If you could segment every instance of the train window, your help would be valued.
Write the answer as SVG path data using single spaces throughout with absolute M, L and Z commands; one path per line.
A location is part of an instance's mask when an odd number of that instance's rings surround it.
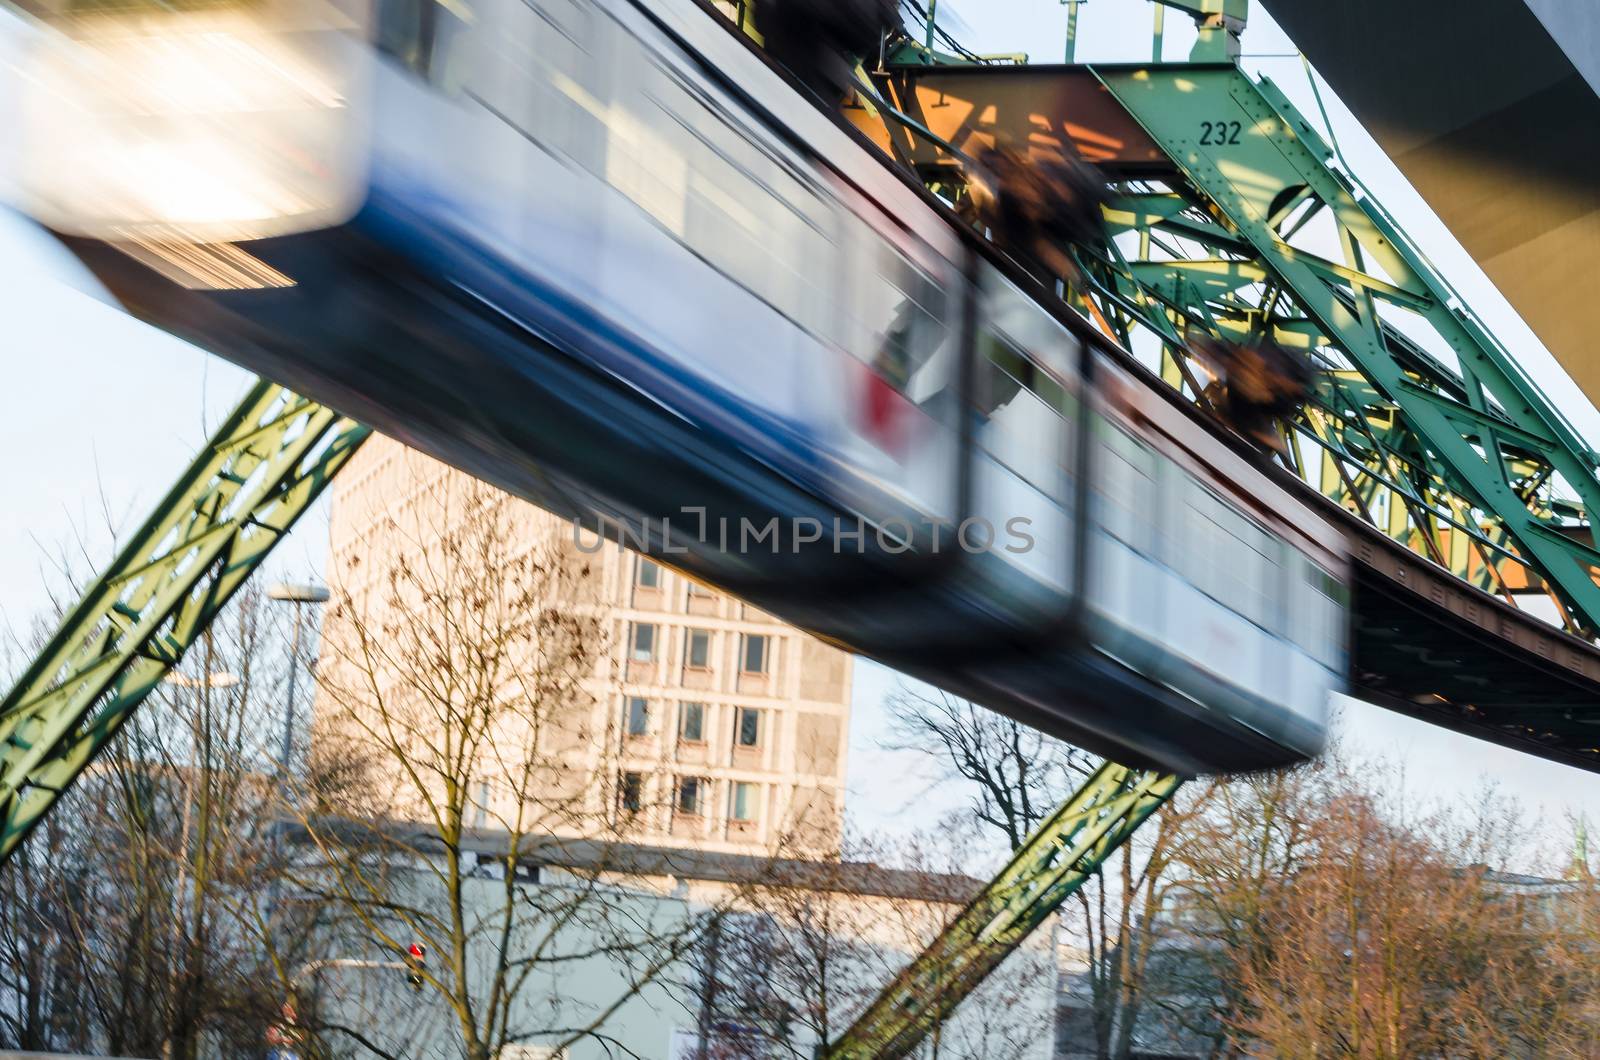
M 595 54 L 594 18 L 589 6 L 570 0 L 446 0 L 452 4 L 504 5 L 479 12 L 479 21 L 495 27 L 494 33 L 478 34 L 482 55 L 472 61 L 471 82 L 474 94 L 499 117 L 556 156 L 565 155 L 594 173 L 599 168 L 594 157 L 600 138 L 595 135 L 608 111 L 584 85 L 593 84 L 604 64 Z
M 638 105 L 637 110 L 613 105 L 608 114 L 604 180 L 652 216 L 667 230 L 680 238 L 684 236 L 686 207 L 687 167 L 680 130 L 657 105 Z
M 1320 663 L 1331 669 L 1338 669 L 1342 664 L 1345 635 L 1343 617 L 1348 605 L 1348 589 L 1319 565 L 1308 559 L 1302 559 L 1300 564 L 1301 578 L 1293 613 L 1291 635 L 1295 642 Z
M 381 0 L 377 7 L 375 44 L 378 51 L 393 58 L 406 68 L 424 74 L 431 49 L 434 27 L 437 17 L 437 5 L 435 0 Z
M 376 47 L 380 53 L 391 56 L 402 65 L 447 92 L 459 91 L 468 66 L 464 59 L 469 27 L 466 10 L 459 2 L 442 3 L 437 0 L 380 0 L 376 22 Z
M 1150 449 L 1125 432 L 1108 424 L 1102 424 L 1097 464 L 1094 470 L 1094 485 L 1099 502 L 1098 521 L 1105 531 L 1143 554 L 1151 551 L 1150 533 L 1157 507 L 1157 458 Z
M 1071 365 L 1075 341 L 1036 307 L 1023 302 L 1020 292 L 994 270 L 980 272 L 977 358 L 971 414 L 974 423 L 973 516 L 996 527 L 1026 526 L 1034 544 L 1025 550 L 993 552 L 1056 594 L 1069 588 L 1073 546 L 1071 473 L 1073 446 L 1073 398 L 1064 381 L 1072 376 L 1047 370 L 1046 365 Z M 1054 597 L 1046 606 L 1058 606 L 1061 597 Z
M 1045 374 L 1028 356 L 991 331 L 981 333 L 976 400 L 978 407 L 980 441 L 989 453 L 1025 481 L 1061 501 L 1065 487 L 1062 477 L 1070 435 L 1065 426 L 1066 390 Z
M 832 209 L 790 169 L 760 147 L 755 132 L 732 126 L 720 107 L 653 62 L 633 96 L 639 119 L 615 106 L 606 120 L 610 129 L 605 179 L 652 215 L 706 262 L 805 329 L 822 335 L 832 314 L 827 280 L 833 274 Z
M 910 398 L 936 419 L 952 425 L 957 422 L 956 395 L 956 363 L 948 347 L 947 294 L 935 280 L 873 232 L 871 259 L 875 267 L 856 292 L 868 345 L 848 340 L 842 343 L 849 352 L 868 361 L 876 374 L 894 389 Z
M 1179 568 L 1190 583 L 1240 615 L 1265 628 L 1273 628 L 1280 624 L 1277 604 L 1281 582 L 1280 553 L 1282 543 L 1195 479 L 1190 477 L 1185 484 Z

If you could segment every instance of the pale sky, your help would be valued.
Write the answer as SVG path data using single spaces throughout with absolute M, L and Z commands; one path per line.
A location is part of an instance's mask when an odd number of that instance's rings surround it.
M 52 553 L 82 537 L 98 561 L 109 546 L 108 520 L 125 533 L 138 525 L 249 382 L 249 376 L 227 362 L 135 322 L 94 295 L 94 285 L 58 247 L 14 216 L 0 216 L 0 318 L 6 322 L 0 353 L 8 384 L 0 442 L 9 461 L 0 516 L 0 624 L 21 631 L 44 606 Z M 1402 767 L 1416 796 L 1447 801 L 1469 800 L 1490 781 L 1560 829 L 1564 813 L 1600 810 L 1600 777 L 1430 727 L 1351 700 L 1341 712 L 1341 737 L 1358 750 L 1385 754 Z M 1600 417 L 1324 84 L 1339 142 L 1353 167 L 1592 444 L 1600 440 Z M 880 702 L 897 678 L 879 666 L 858 664 L 848 812 L 856 828 L 895 831 L 926 823 L 953 804 L 955 793 L 932 789 L 923 762 L 877 749 L 884 726 Z M 1036 61 L 1057 61 L 1064 38 L 1065 8 L 1056 0 L 940 0 L 954 31 L 975 52 L 1029 52 Z M 1079 59 L 1097 61 L 1148 59 L 1151 7 L 1145 0 L 1091 0 L 1081 9 Z M 1271 76 L 1315 124 L 1320 124 L 1303 69 L 1290 43 L 1257 6 L 1245 38 L 1246 68 Z M 318 573 L 326 556 L 326 511 L 312 512 L 271 558 L 266 576 L 274 579 Z M 1194 35 L 1185 18 L 1167 13 L 1167 58 L 1185 56 Z

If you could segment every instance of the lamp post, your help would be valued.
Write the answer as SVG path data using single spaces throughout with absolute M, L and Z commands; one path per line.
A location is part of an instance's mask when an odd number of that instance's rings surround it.
M 267 598 L 294 605 L 294 612 L 289 679 L 286 700 L 280 759 L 278 766 L 280 777 L 288 778 L 293 739 L 293 730 L 303 614 L 305 607 L 325 604 L 329 598 L 329 590 L 324 586 L 308 583 L 277 583 L 267 590 Z
M 1078 29 L 1079 7 L 1084 0 L 1060 0 L 1068 9 L 1068 15 L 1064 59 L 1067 64 L 1071 64 L 1075 62 Z
M 172 924 L 173 938 L 170 944 L 174 953 L 182 951 L 184 891 L 188 884 L 188 871 L 190 863 L 189 840 L 195 799 L 190 789 L 194 766 L 184 770 L 179 845 L 180 856 L 177 860 L 177 876 L 172 895 Z M 208 671 L 197 677 L 191 677 L 172 669 L 162 679 L 163 683 L 174 687 L 197 690 L 202 697 L 208 696 L 211 689 L 224 689 L 237 686 L 242 678 L 232 671 Z M 169 997 L 175 997 L 180 961 L 174 960 L 168 963 L 167 990 Z M 162 1060 L 171 1060 L 173 1053 L 172 1026 L 164 1029 L 161 1050 Z M 191 736 L 195 737 L 195 722 L 191 721 Z M 210 656 L 210 643 L 208 639 L 206 655 Z M 189 761 L 194 762 L 192 747 Z

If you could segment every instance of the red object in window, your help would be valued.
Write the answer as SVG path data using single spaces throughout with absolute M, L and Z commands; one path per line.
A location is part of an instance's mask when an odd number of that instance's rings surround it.
M 882 449 L 898 458 L 904 449 L 904 411 L 908 401 L 888 380 L 870 368 L 865 368 L 865 381 L 861 412 L 863 432 Z

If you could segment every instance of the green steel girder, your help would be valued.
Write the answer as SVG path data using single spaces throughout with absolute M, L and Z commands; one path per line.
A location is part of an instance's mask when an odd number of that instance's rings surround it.
M 881 992 L 871 1005 L 822 1055 L 830 1060 L 888 1060 L 905 1056 L 1040 924 L 1087 881 L 1116 849 L 1179 788 L 1178 777 L 1108 763 L 1095 772 L 1073 796 L 1032 832 L 1008 863 L 937 937 Z
M 1322 447 L 1339 466 L 1337 480 L 1316 482 L 1331 497 L 1354 502 L 1345 477 L 1377 490 L 1391 518 L 1367 517 L 1393 536 L 1467 577 L 1464 549 L 1440 542 L 1442 529 L 1471 538 L 1474 547 L 1523 568 L 1519 589 L 1553 591 L 1570 628 L 1600 631 L 1600 555 L 1586 512 L 1600 510 L 1594 454 L 1426 262 L 1372 196 L 1328 164 L 1332 153 L 1271 82 L 1253 83 L 1235 67 L 1186 64 L 1096 69 L 1100 81 L 1173 161 L 1176 179 L 1125 182 L 1107 216 L 1112 236 L 1137 235 L 1140 252 L 1125 258 L 1114 240 L 1089 263 L 1096 298 L 1128 342 L 1139 325 L 1170 343 L 1173 332 L 1195 324 L 1232 338 L 1268 327 L 1284 345 L 1314 353 L 1323 367 L 1315 400 L 1291 429 Z M 1318 219 L 1333 230 L 1342 262 L 1311 246 L 1307 226 Z M 1238 133 L 1221 139 L 1205 128 L 1236 121 Z M 1167 350 L 1172 365 L 1185 359 L 1184 350 Z M 1184 386 L 1181 372 L 1168 371 L 1169 382 Z
M 4 861 L 180 658 L 367 437 L 368 429 L 276 385 L 257 383 L 149 519 L 88 591 L 0 704 L 0 865 Z

